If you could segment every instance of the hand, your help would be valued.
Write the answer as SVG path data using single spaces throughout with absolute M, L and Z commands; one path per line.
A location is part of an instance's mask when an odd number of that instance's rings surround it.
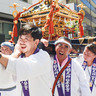
M 48 47 L 48 40 L 44 39 L 41 39 L 41 42 L 45 45 L 43 46 Z
M 20 45 L 18 43 L 15 45 L 14 52 L 11 56 L 15 58 L 18 58 L 21 54 L 22 53 Z

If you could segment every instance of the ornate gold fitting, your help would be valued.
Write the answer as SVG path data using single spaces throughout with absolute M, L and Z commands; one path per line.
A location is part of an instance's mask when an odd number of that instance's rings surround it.
M 19 22 L 16 20 L 15 19 L 14 24 L 17 24 Z
M 44 32 L 45 32 L 45 28 L 43 26 L 41 30 Z
M 92 87 L 92 84 L 93 83 L 89 82 L 89 87 Z
M 59 81 L 62 83 L 64 83 L 64 80 L 63 75 L 61 75 Z
M 51 18 L 47 15 L 46 18 L 47 20 Z
M 9 33 L 10 36 L 12 33 L 12 31 L 7 32 Z
M 12 14 L 14 18 L 15 16 L 16 18 L 16 14 L 19 12 L 16 10 L 14 10 Z
M 23 7 L 23 9 L 25 12 L 27 8 L 25 7 Z

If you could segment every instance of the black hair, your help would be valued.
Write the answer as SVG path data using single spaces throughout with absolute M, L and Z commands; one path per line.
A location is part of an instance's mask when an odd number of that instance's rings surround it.
M 33 38 L 33 40 L 38 39 L 40 40 L 42 37 L 42 31 L 40 30 L 41 29 L 36 26 L 30 23 L 27 24 L 20 29 L 19 32 L 20 37 L 21 35 L 25 35 L 30 33 Z
M 40 49 L 46 50 L 45 49 L 45 47 L 43 43 L 41 42 L 40 41 L 37 47 Z
M 86 46 L 88 50 L 95 54 L 96 56 L 96 43 L 92 42 L 94 43 L 89 44 Z

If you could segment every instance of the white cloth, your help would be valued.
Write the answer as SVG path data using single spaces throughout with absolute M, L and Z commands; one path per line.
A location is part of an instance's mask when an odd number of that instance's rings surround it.
M 93 66 L 88 66 L 90 67 L 86 66 L 85 72 L 87 77 L 88 83 L 90 80 L 91 68 Z M 83 54 L 81 55 L 76 58 L 75 59 L 80 63 L 81 67 L 84 61 Z M 92 94 L 94 96 L 96 96 L 96 80 L 95 78 L 95 83 L 93 87 Z
M 0 96 L 18 96 L 16 90 L 17 89 L 14 89 L 10 91 L 0 91 Z
M 18 87 L 17 90 L 19 91 L 18 94 L 19 92 L 18 96 L 21 96 L 21 93 L 22 87 L 20 83 L 21 81 L 25 81 L 28 80 L 29 84 L 29 90 L 30 96 L 51 96 L 51 90 L 50 88 L 52 87 L 50 81 L 51 83 L 50 79 L 51 77 L 50 73 L 51 75 L 51 61 L 50 57 L 47 52 L 46 52 L 41 49 L 40 49 L 38 53 L 32 55 L 26 58 L 22 58 L 14 59 L 10 58 L 8 62 L 7 70 L 14 74 L 16 74 L 17 80 L 17 84 L 18 82 L 17 87 Z
M 88 84 L 85 73 L 84 72 L 84 71 L 80 65 L 77 61 L 72 59 L 72 66 L 71 71 L 72 69 L 71 74 L 71 96 L 91 96 L 91 95 L 90 88 L 89 90 Z M 58 96 L 57 87 L 55 87 L 55 92 L 54 96 Z M 53 75 L 52 80 L 53 82 L 55 80 Z M 65 78 L 65 72 L 64 70 L 63 75 Z M 62 85 L 64 91 L 64 82 Z M 53 57 L 51 58 L 52 60 L 52 65 L 53 63 Z M 53 73 L 53 70 L 52 71 Z M 65 91 L 64 92 L 65 94 Z
M 9 88 L 17 85 L 16 84 L 15 82 L 14 82 L 12 74 L 10 73 L 1 65 L 0 68 L 0 89 L 4 89 Z
M 16 93 L 16 88 L 13 89 L 8 91 L 4 91 L 4 90 L 9 89 L 16 86 L 16 83 L 13 79 L 13 77 L 11 73 L 9 73 L 0 63 L 0 93 L 1 95 L 0 96 L 17 96 Z M 2 90 L 3 90 L 3 91 L 2 92 Z

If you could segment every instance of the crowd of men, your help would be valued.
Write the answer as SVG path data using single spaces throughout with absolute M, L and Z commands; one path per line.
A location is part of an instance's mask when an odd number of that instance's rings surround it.
M 56 40 L 54 44 L 55 46 L 55 54 L 50 54 L 44 50 L 43 50 L 37 47 L 40 41 L 47 47 L 48 46 L 48 42 L 41 40 L 42 38 L 42 33 L 40 29 L 36 26 L 32 24 L 27 24 L 21 28 L 19 32 L 19 38 L 15 47 L 12 43 L 8 42 L 4 42 L 1 44 L 0 61 L 0 77 L 1 75 L 0 82 L 0 96 L 96 96 L 96 79 L 95 81 L 96 75 L 96 43 L 94 42 L 86 46 L 82 55 L 81 55 L 76 58 L 71 58 L 69 55 L 72 50 L 72 47 L 70 39 L 66 37 L 61 37 L 57 40 Z

